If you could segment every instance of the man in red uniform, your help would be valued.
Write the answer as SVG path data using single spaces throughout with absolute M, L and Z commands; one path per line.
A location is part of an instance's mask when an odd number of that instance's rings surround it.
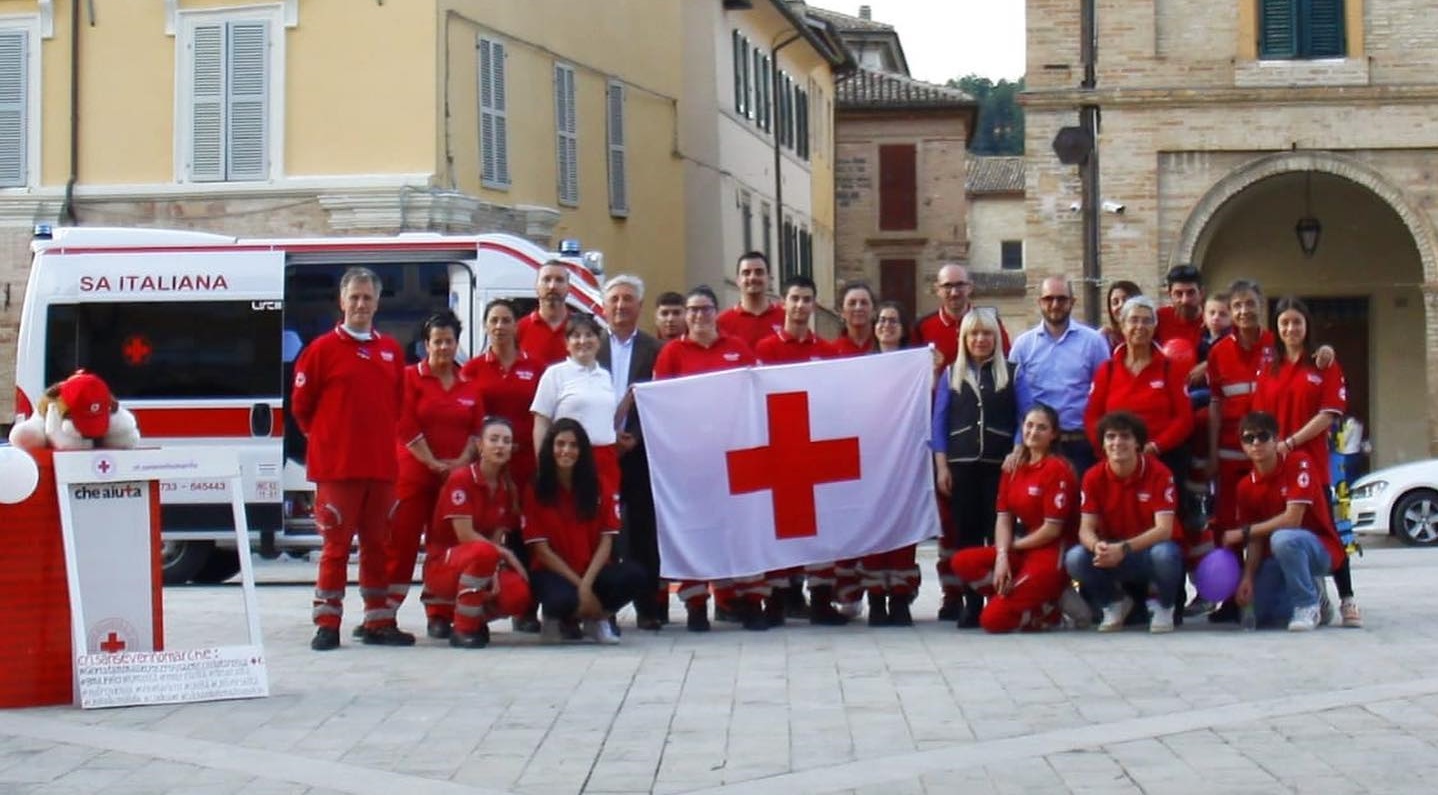
M 794 274 L 783 283 L 784 326 L 774 334 L 759 341 L 754 351 L 760 364 L 778 364 L 821 360 L 837 356 L 835 349 L 811 331 L 809 327 L 815 305 L 816 285 L 808 276 Z M 834 607 L 837 574 L 835 564 L 831 562 L 804 566 L 811 598 L 809 619 L 811 623 L 821 625 L 844 625 L 849 620 Z M 762 622 L 745 612 L 745 628 L 759 629 L 783 623 L 786 609 L 791 600 L 787 592 L 792 587 L 790 571 L 771 571 L 767 575 L 770 592 L 765 611 L 768 621 Z M 755 606 L 751 603 L 746 609 L 751 612 Z M 854 581 L 856 593 L 858 583 Z
M 1169 269 L 1166 278 L 1166 287 L 1171 304 L 1158 309 L 1155 340 L 1160 346 L 1172 339 L 1184 339 L 1191 343 L 1196 352 L 1199 348 L 1204 329 L 1203 312 L 1204 302 L 1199 271 L 1192 265 L 1185 264 Z
M 874 352 L 877 348 L 877 342 L 874 335 L 874 308 L 876 304 L 875 297 L 871 288 L 863 282 L 856 282 L 846 286 L 841 294 L 840 309 L 845 325 L 844 331 L 831 343 L 839 355 L 846 356 Z
M 1103 613 L 1099 632 L 1120 631 L 1134 603 L 1127 594 L 1118 600 L 1117 586 L 1121 583 L 1155 588 L 1157 596 L 1149 600 L 1150 633 L 1162 633 L 1174 631 L 1173 605 L 1183 578 L 1183 555 L 1174 539 L 1175 488 L 1172 474 L 1156 456 L 1142 452 L 1148 435 L 1142 421 L 1130 412 L 1118 411 L 1105 415 L 1097 425 L 1105 458 L 1089 470 L 1082 479 L 1079 543 L 1065 554 L 1065 568 Z
M 965 267 L 954 262 L 942 266 L 936 275 L 934 290 L 940 301 L 939 309 L 920 318 L 915 324 L 910 340 L 910 346 L 920 347 L 932 344 L 944 357 L 943 365 L 939 369 L 951 365 L 957 357 L 959 323 L 972 307 L 971 301 L 973 284 Z M 1002 350 L 1006 358 L 1010 349 L 1010 337 L 1000 320 Z
M 404 356 L 398 343 L 374 329 L 373 321 L 381 290 L 380 278 L 366 268 L 349 268 L 340 281 L 340 303 L 344 319 L 333 331 L 311 341 L 296 363 L 291 407 L 300 429 L 308 436 L 307 474 L 316 484 L 316 521 L 323 538 L 312 616 L 317 629 L 310 646 L 320 652 L 338 647 L 349 553 L 354 537 L 359 536 L 360 588 L 365 607 L 362 641 L 374 645 L 414 645 L 414 636 L 397 628 L 394 610 L 387 605 L 386 558 L 386 516 L 392 504 L 397 465 L 394 449 L 403 384 Z
M 1253 605 L 1255 621 L 1259 626 L 1286 622 L 1289 631 L 1310 631 L 1332 619 L 1324 578 L 1344 562 L 1347 555 L 1329 514 L 1328 501 L 1313 463 L 1303 451 L 1295 451 L 1282 458 L 1278 454 L 1278 423 L 1270 413 L 1252 412 L 1240 420 L 1241 441 L 1254 469 L 1238 485 L 1239 518 L 1244 524 L 1223 534 L 1225 545 L 1246 548 L 1245 568 L 1235 598 L 1240 605 Z
M 535 311 L 519 320 L 516 326 L 516 338 L 520 349 L 534 360 L 546 366 L 563 360 L 568 357 L 566 334 L 566 329 L 569 313 L 566 302 L 569 290 L 569 271 L 565 263 L 552 259 L 538 270 L 536 293 L 539 303 Z
M 725 335 L 737 338 L 751 349 L 762 339 L 774 333 L 783 326 L 785 318 L 784 309 L 780 305 L 772 303 L 768 297 L 769 277 L 769 265 L 764 253 L 752 251 L 741 255 L 737 262 L 737 279 L 741 294 L 739 304 L 721 313 L 717 319 L 718 331 Z
M 1210 458 L 1217 466 L 1210 465 L 1209 474 L 1215 496 L 1213 518 L 1217 527 L 1225 528 L 1237 526 L 1236 489 L 1251 464 L 1240 444 L 1239 425 L 1242 418 L 1250 412 L 1260 370 L 1272 368 L 1274 339 L 1263 323 L 1263 296 L 1258 284 L 1242 279 L 1233 283 L 1229 291 L 1234 330 L 1211 347 L 1207 364 L 1207 375 L 1211 392 L 1207 429 L 1208 449 L 1215 452 Z
M 755 363 L 754 353 L 741 340 L 721 333 L 716 324 L 717 298 L 709 287 L 701 285 L 690 290 L 686 298 L 686 314 L 687 334 L 682 338 L 665 344 L 656 360 L 654 374 L 655 380 L 750 366 Z M 687 629 L 692 632 L 704 632 L 712 628 L 708 617 L 709 581 L 680 581 L 678 595 L 685 604 L 687 611 Z M 763 595 L 766 581 L 764 575 L 756 575 L 737 582 L 719 581 L 712 583 L 716 600 L 723 603 L 742 596 Z M 756 630 L 759 624 L 751 618 Z

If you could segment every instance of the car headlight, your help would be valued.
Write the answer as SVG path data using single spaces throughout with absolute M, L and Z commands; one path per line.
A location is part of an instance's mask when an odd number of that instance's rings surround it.
M 1366 483 L 1354 488 L 1351 495 L 1352 499 L 1372 499 L 1377 497 L 1382 494 L 1389 484 L 1387 481 L 1379 480 Z

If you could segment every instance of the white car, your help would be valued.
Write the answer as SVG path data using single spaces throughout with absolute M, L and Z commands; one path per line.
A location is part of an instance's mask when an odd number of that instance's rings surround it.
M 1356 533 L 1394 535 L 1405 544 L 1417 546 L 1438 546 L 1438 459 L 1428 459 L 1382 469 L 1361 477 L 1352 484 L 1350 510 Z

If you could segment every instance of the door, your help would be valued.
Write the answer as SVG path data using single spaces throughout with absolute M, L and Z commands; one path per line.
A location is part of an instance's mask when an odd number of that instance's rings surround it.
M 1347 382 L 1348 415 L 1355 417 L 1371 432 L 1369 409 L 1370 391 L 1369 305 L 1367 297 L 1304 297 L 1304 301 L 1308 306 L 1313 317 L 1313 327 L 1310 336 L 1315 345 L 1327 344 L 1333 347 L 1339 364 L 1343 370 Z M 1367 456 L 1361 458 L 1360 471 L 1368 471 Z
M 880 278 L 880 301 L 896 301 L 902 306 L 906 323 L 911 326 L 916 319 L 915 309 L 916 303 L 916 259 L 884 259 L 879 262 Z

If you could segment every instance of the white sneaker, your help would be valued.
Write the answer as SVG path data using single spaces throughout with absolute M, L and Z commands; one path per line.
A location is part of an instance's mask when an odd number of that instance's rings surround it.
M 1101 622 L 1097 628 L 1099 632 L 1110 632 L 1121 631 L 1125 621 L 1133 607 L 1133 601 L 1128 596 L 1124 596 L 1120 601 L 1113 603 L 1103 608 L 1102 618 Z
M 1091 607 L 1083 599 L 1073 587 L 1066 587 L 1059 600 L 1059 606 L 1064 618 L 1065 625 L 1075 629 L 1090 629 L 1093 624 Z
M 1361 628 L 1363 625 L 1362 613 L 1353 597 L 1348 597 L 1341 600 L 1339 608 L 1341 619 L 1341 626 L 1347 628 Z
M 614 632 L 614 628 L 610 621 L 606 619 L 593 622 L 596 626 L 593 637 L 596 642 L 601 645 L 617 645 L 620 641 L 619 636 Z
M 1153 634 L 1159 634 L 1170 633 L 1174 631 L 1174 612 L 1172 607 L 1164 608 L 1156 599 L 1149 599 L 1147 605 L 1150 615 L 1149 631 Z
M 1316 604 L 1295 609 L 1288 625 L 1288 631 L 1299 632 L 1311 631 L 1319 627 L 1320 615 L 1320 606 Z

